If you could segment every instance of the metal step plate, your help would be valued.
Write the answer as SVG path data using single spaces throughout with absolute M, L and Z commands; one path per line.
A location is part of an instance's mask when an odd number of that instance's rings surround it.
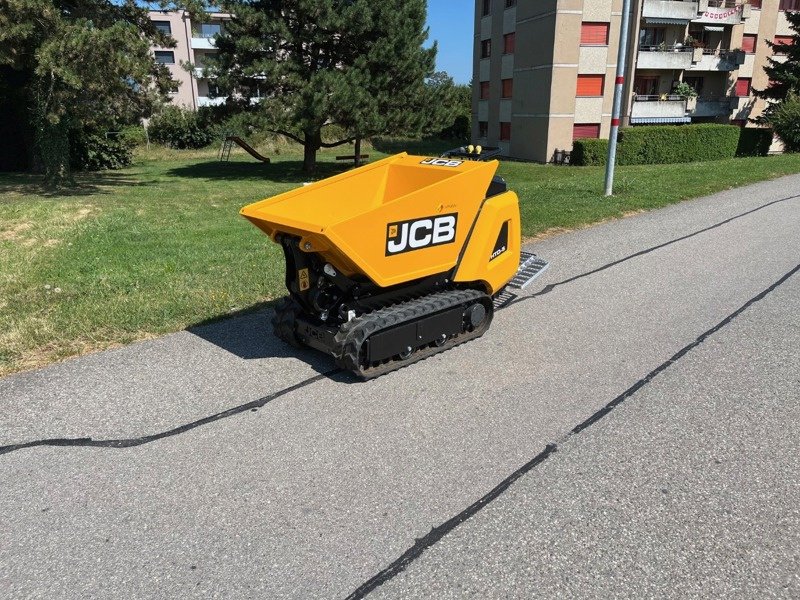
M 506 288 L 504 288 L 494 296 L 493 299 L 494 310 L 496 311 L 501 309 L 505 307 L 515 299 L 517 298 L 517 295 Z
M 549 267 L 549 263 L 535 254 L 522 251 L 521 253 L 519 269 L 511 281 L 509 282 L 508 287 L 522 290 L 546 271 Z

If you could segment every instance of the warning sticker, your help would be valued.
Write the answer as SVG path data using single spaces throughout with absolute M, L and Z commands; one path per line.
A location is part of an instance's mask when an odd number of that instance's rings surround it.
M 303 268 L 298 271 L 298 279 L 299 287 L 300 291 L 305 291 L 309 289 L 310 285 L 309 271 L 308 268 Z

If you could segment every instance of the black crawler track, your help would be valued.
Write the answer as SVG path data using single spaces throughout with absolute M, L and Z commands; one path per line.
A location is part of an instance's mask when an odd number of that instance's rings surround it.
M 454 289 L 431 294 L 415 299 L 386 307 L 360 316 L 342 325 L 335 337 L 336 345 L 333 352 L 339 366 L 366 380 L 374 378 L 417 362 L 433 355 L 480 336 L 489 328 L 493 315 L 493 305 L 491 297 L 480 291 L 472 289 Z M 439 345 L 432 343 L 414 349 L 407 358 L 396 357 L 377 364 L 365 364 L 363 351 L 365 342 L 373 335 L 451 309 L 460 305 L 464 310 L 477 303 L 483 304 L 486 310 L 486 316 L 478 326 L 473 328 L 466 325 L 460 334 L 454 335 Z

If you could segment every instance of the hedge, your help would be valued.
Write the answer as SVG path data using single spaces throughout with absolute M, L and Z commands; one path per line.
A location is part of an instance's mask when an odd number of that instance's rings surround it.
M 730 125 L 702 124 L 679 126 L 652 126 L 632 127 L 621 130 L 617 154 L 617 164 L 622 165 L 679 163 L 721 159 L 742 156 L 766 155 L 772 138 L 771 130 L 745 129 Z M 581 139 L 574 142 L 570 163 L 581 166 L 594 166 L 605 165 L 608 149 L 608 140 L 592 139 Z

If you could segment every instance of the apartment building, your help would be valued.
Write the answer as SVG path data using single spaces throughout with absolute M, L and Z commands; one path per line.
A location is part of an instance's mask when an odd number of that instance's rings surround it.
M 149 11 L 148 16 L 158 29 L 171 36 L 176 42 L 176 46 L 172 48 L 152 47 L 156 61 L 167 66 L 173 78 L 178 84 L 171 97 L 173 103 L 191 109 L 223 103 L 226 97 L 219 97 L 213 81 L 203 77 L 203 67 L 207 57 L 217 52 L 213 39 L 224 31 L 225 23 L 231 16 L 225 13 L 209 13 L 204 22 L 196 23 L 192 22 L 188 13 L 182 10 L 172 11 Z M 184 67 L 185 63 L 194 65 L 194 69 L 188 72 Z
M 473 76 L 473 139 L 484 145 L 499 146 L 507 156 L 544 162 L 551 161 L 559 150 L 571 150 L 573 139 L 609 136 L 623 0 L 476 0 Z M 769 57 L 780 59 L 780 48 L 772 49 L 765 43 L 791 44 L 791 31 L 784 12 L 800 10 L 800 0 L 633 0 L 622 122 L 624 126 L 713 122 L 752 126 L 747 120 L 760 115 L 766 102 L 754 97 L 753 90 L 766 88 L 770 83 L 763 69 Z M 674 93 L 681 82 L 694 88 L 696 98 Z

